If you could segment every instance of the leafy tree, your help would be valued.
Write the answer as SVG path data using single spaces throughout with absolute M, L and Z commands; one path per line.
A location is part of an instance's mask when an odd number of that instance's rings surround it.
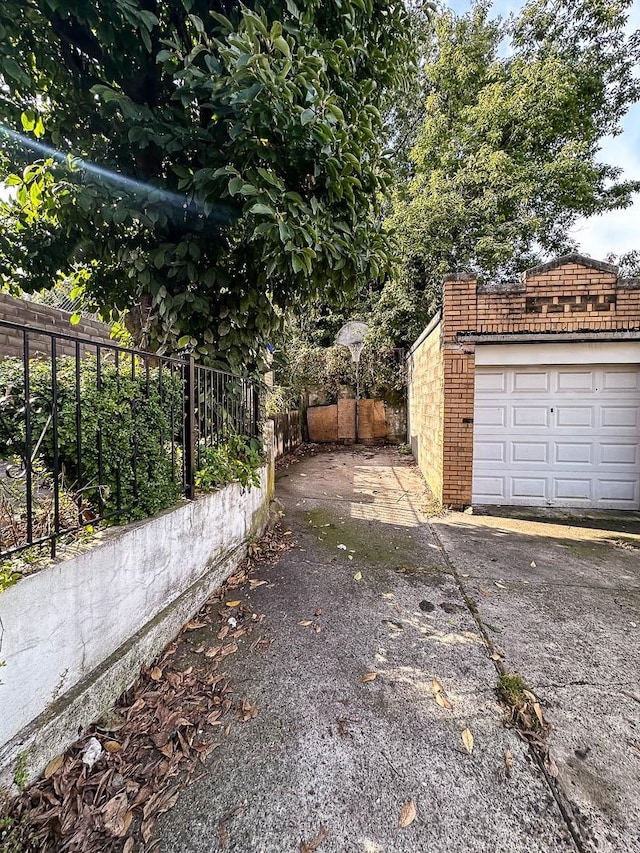
M 629 205 L 640 182 L 622 180 L 620 168 L 599 161 L 601 138 L 621 132 L 620 121 L 631 103 L 640 98 L 640 81 L 634 73 L 640 54 L 638 33 L 626 37 L 624 29 L 631 0 L 529 0 L 518 16 L 505 22 L 490 17 L 490 2 L 478 0 L 468 15 L 459 17 L 449 10 L 439 14 L 422 64 L 424 117 L 417 131 L 409 124 L 402 139 L 416 137 L 409 159 L 410 177 L 396 192 L 390 219 L 397 231 L 402 261 L 401 277 L 389 283 L 374 308 L 396 342 L 409 343 L 417 327 L 421 327 L 439 304 L 442 275 L 450 271 L 473 271 L 490 279 L 511 278 L 546 255 L 567 251 L 574 246 L 568 232 L 578 218 Z M 413 323 L 401 306 L 414 305 Z
M 392 176 L 383 152 L 382 115 L 387 96 L 411 77 L 412 52 L 407 13 L 401 0 L 308 0 L 250 0 L 98 0 L 94 4 L 61 0 L 4 0 L 0 8 L 0 116 L 7 129 L 0 159 L 5 183 L 15 187 L 15 199 L 3 205 L 0 241 L 0 272 L 6 280 L 18 278 L 23 289 L 37 290 L 50 285 L 60 270 L 89 268 L 88 295 L 103 309 L 138 308 L 132 315 L 138 340 L 154 348 L 188 346 L 209 360 L 219 352 L 232 367 L 258 357 L 258 343 L 276 332 L 282 308 L 321 294 L 332 300 L 385 273 L 390 256 L 381 224 L 380 207 Z

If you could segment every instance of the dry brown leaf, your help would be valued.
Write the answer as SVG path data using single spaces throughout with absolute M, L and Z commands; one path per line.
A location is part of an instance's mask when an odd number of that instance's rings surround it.
M 268 583 L 267 581 L 263 580 L 252 579 L 249 583 L 250 589 L 255 589 L 259 587 Z
M 537 701 L 533 703 L 533 709 L 539 722 L 541 726 L 545 726 L 545 722 L 542 710 L 540 705 Z
M 204 656 L 208 658 L 212 658 L 214 657 L 221 652 L 222 647 L 220 646 L 213 646 L 206 651 Z
M 191 621 L 187 623 L 184 627 L 185 630 L 190 631 L 195 630 L 199 628 L 207 626 L 207 622 L 195 620 L 191 620 Z
M 158 666 L 154 666 L 150 672 L 150 676 L 152 680 L 157 681 L 161 680 L 162 676 L 162 670 Z
M 513 755 L 510 750 L 507 749 L 504 754 L 504 761 L 507 775 L 510 776 L 511 770 L 514 762 Z
M 367 672 L 362 675 L 359 680 L 362 682 L 369 682 L 374 681 L 377 677 L 377 673 L 373 672 Z
M 506 589 L 506 586 L 500 582 L 494 581 L 494 585 L 498 588 L 501 589 Z
M 224 657 L 237 651 L 239 647 L 236 643 L 232 643 L 224 647 L 223 647 L 220 653 L 221 657 Z
M 129 837 L 125 843 L 122 853 L 132 853 L 134 845 L 135 842 L 133 837 Z
M 485 596 L 485 597 L 490 595 L 490 591 L 488 589 L 484 588 L 480 588 L 480 591 L 481 595 Z
M 551 755 L 547 755 L 546 764 L 549 773 L 553 778 L 557 778 L 559 774 L 559 770 L 556 763 Z
M 233 608 L 238 606 L 241 604 L 240 600 L 236 600 L 232 601 L 226 602 L 226 606 L 230 608 Z
M 473 751 L 474 745 L 474 739 L 472 733 L 467 727 L 461 734 L 462 740 L 467 751 L 470 755 Z
M 432 689 L 435 694 L 441 693 L 443 692 L 443 688 L 441 684 L 438 680 L 439 679 L 434 678 L 433 680 L 432 678 Z
M 122 745 L 118 742 L 114 740 L 108 740 L 103 743 L 103 747 L 107 752 L 112 753 L 116 753 L 122 750 Z
M 304 840 L 300 842 L 300 853 L 314 853 L 322 843 L 328 835 L 328 830 L 321 824 L 318 834 L 311 840 L 306 843 Z
M 452 706 L 451 702 L 441 693 L 436 693 L 435 696 L 436 703 L 441 707 L 451 710 Z
M 48 779 L 56 773 L 62 766 L 64 762 L 64 755 L 58 755 L 49 762 L 45 769 L 44 774 L 44 778 Z
M 312 620 L 302 620 L 297 623 L 301 626 L 306 627 L 312 626 L 311 625 L 313 624 Z
M 219 632 L 217 636 L 218 639 L 224 639 L 227 635 L 230 629 L 230 626 L 226 625 L 219 631 Z
M 129 810 L 129 805 L 127 796 L 125 792 L 121 791 L 108 801 L 102 809 L 103 824 L 104 828 L 108 835 L 115 837 L 123 837 L 126 833 L 131 821 L 133 815 Z
M 399 828 L 406 828 L 416 819 L 417 815 L 416 805 L 413 798 L 402 807 L 399 818 L 398 824 Z
M 319 608 L 315 610 L 314 616 L 318 617 L 322 615 L 322 610 L 323 609 Z

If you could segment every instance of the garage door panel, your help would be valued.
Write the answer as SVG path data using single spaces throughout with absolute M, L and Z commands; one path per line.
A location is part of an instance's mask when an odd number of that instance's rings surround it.
M 637 443 L 628 443 L 617 442 L 613 443 L 600 443 L 600 457 L 599 462 L 604 465 L 637 466 L 640 454 L 640 449 Z
M 512 415 L 511 422 L 514 427 L 547 427 L 549 423 L 549 409 L 545 406 L 535 406 L 514 404 L 511 409 Z
M 502 427 L 506 426 L 506 406 L 489 406 L 480 404 L 476 409 L 474 415 L 474 423 L 481 427 L 483 426 L 494 427 Z
M 560 405 L 553 407 L 557 415 L 556 422 L 557 426 L 561 428 L 593 428 L 595 420 L 595 413 L 592 405 L 584 406 L 564 406 Z
M 605 391 L 640 391 L 640 371 L 619 371 L 603 370 L 603 377 L 602 386 Z
M 511 456 L 511 461 L 516 464 L 521 463 L 529 464 L 530 463 L 541 463 L 546 464 L 549 460 L 549 451 L 547 442 L 536 442 L 515 440 L 511 442 L 512 451 Z
M 515 371 L 513 375 L 513 388 L 514 392 L 540 393 L 548 393 L 549 389 L 549 376 L 548 372 L 527 372 Z
M 560 476 L 553 477 L 553 498 L 563 501 L 573 500 L 581 502 L 591 502 L 592 498 L 592 486 L 591 479 L 586 477 L 578 478 L 572 478 Z
M 481 395 L 485 393 L 490 393 L 496 391 L 506 391 L 506 377 L 503 371 L 492 373 L 478 373 L 476 377 L 476 394 Z
M 480 461 L 484 461 L 496 463 L 499 462 L 504 463 L 507 458 L 507 442 L 501 442 L 483 441 L 478 443 L 475 450 L 476 458 Z
M 591 442 L 564 442 L 560 441 L 554 443 L 554 462 L 558 464 L 592 465 L 593 447 Z
M 603 428 L 617 429 L 622 428 L 637 428 L 639 419 L 639 411 L 638 407 L 630 406 L 624 406 L 603 405 L 600 410 L 601 418 L 601 424 Z
M 624 509 L 638 509 L 640 504 L 640 369 L 626 365 L 619 369 L 612 365 L 499 368 L 479 365 L 476 369 L 476 404 L 474 434 L 473 498 L 476 503 Z
M 585 371 L 583 372 L 558 370 L 555 376 L 555 390 L 559 393 L 572 392 L 594 392 L 596 379 L 593 371 Z
M 597 486 L 598 500 L 607 502 L 612 501 L 627 503 L 638 503 L 638 479 L 619 478 L 603 479 L 598 480 Z
M 511 478 L 511 495 L 513 498 L 520 499 L 544 500 L 547 493 L 547 479 L 543 477 L 529 477 L 515 476 Z
M 475 476 L 473 485 L 474 493 L 478 495 L 478 502 L 491 503 L 506 503 L 508 499 L 506 488 L 506 478 L 503 477 Z

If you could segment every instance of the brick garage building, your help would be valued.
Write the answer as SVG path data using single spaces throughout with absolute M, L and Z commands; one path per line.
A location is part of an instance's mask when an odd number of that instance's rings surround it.
M 638 510 L 640 506 L 640 279 L 620 279 L 617 267 L 574 253 L 526 271 L 519 282 L 510 286 L 480 285 L 472 274 L 453 275 L 445 278 L 442 315 L 436 316 L 409 352 L 408 433 L 412 451 L 435 496 L 447 507 L 496 504 Z

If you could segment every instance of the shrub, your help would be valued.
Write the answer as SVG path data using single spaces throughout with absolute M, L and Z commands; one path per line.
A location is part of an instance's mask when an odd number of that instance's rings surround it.
M 234 482 L 239 482 L 243 488 L 249 489 L 260 484 L 259 471 L 263 458 L 259 441 L 255 438 L 249 438 L 239 435 L 230 435 L 225 444 L 208 448 L 202 453 L 200 466 L 195 476 L 196 487 L 203 490 L 210 490 Z
M 180 455 L 171 451 L 172 440 L 181 435 L 183 387 L 180 375 L 162 370 L 162 389 L 157 366 L 146 371 L 142 358 L 134 357 L 132 374 L 132 356 L 121 356 L 118 367 L 110 355 L 102 360 L 100 383 L 98 388 L 96 357 L 88 354 L 79 360 L 80 436 L 78 441 L 77 417 L 76 360 L 70 356 L 56 359 L 59 468 L 64 484 L 82 497 L 82 505 L 102 514 L 117 516 L 119 508 L 129 520 L 146 517 L 175 502 L 181 496 Z M 25 462 L 25 387 L 22 360 L 6 358 L 0 365 L 0 458 L 18 457 Z M 53 400 L 51 359 L 33 359 L 29 370 L 32 438 L 32 454 L 41 438 L 37 456 L 49 469 L 53 469 Z M 78 459 L 78 443 L 82 452 Z

